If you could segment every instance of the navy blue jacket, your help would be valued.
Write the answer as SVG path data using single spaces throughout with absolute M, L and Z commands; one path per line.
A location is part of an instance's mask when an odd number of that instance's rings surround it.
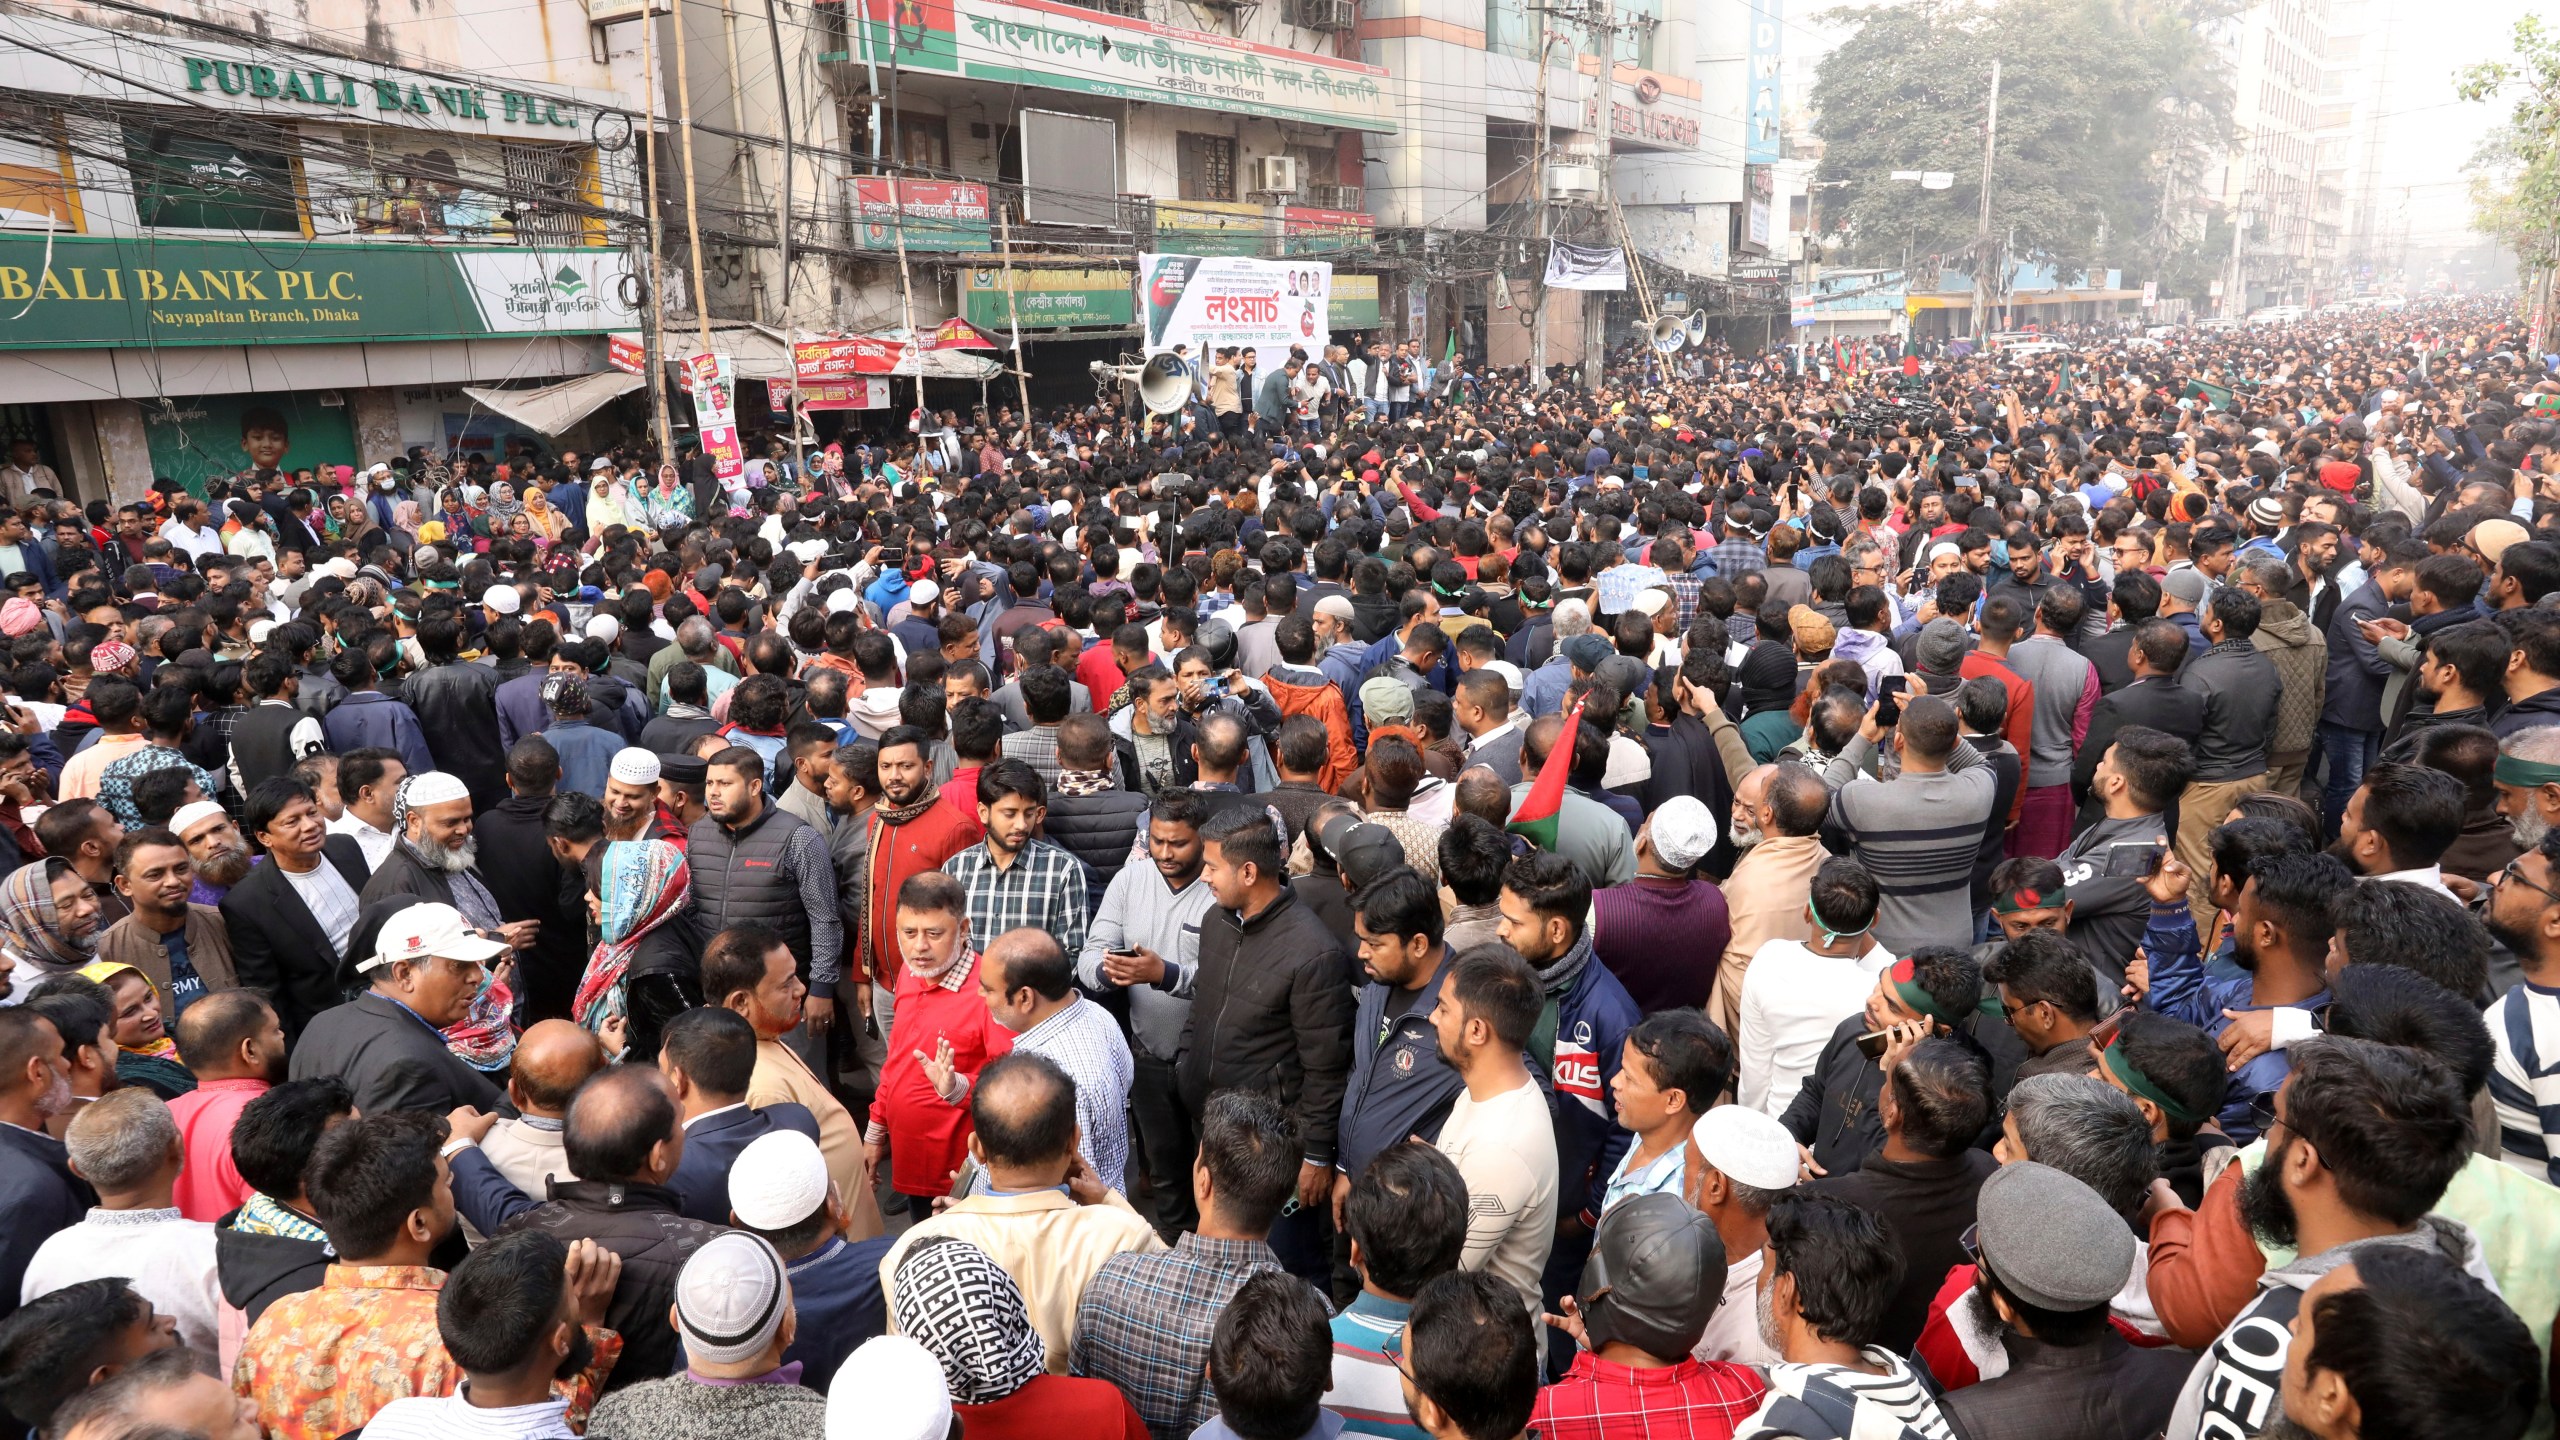
M 2390 603 L 2370 579 L 2335 608 L 2328 625 L 2325 688 L 2321 720 L 2328 724 L 2375 733 L 2386 727 L 2381 708 L 2383 690 L 2394 669 L 2359 628 L 2359 623 L 2386 615 Z
M 897 1237 L 885 1235 L 860 1242 L 833 1236 L 817 1250 L 786 1265 L 798 1327 L 794 1341 L 784 1354 L 785 1363 L 801 1363 L 803 1384 L 823 1394 L 848 1355 L 864 1341 L 886 1333 L 885 1299 L 880 1282 L 881 1265 Z
M 395 750 L 411 774 L 434 770 L 435 762 L 416 714 L 409 706 L 380 692 L 371 690 L 347 695 L 321 719 L 323 729 L 330 751 L 341 754 L 358 748 L 379 747 Z
M 53 1234 L 81 1221 L 97 1199 L 89 1185 L 70 1172 L 65 1144 L 47 1135 L 0 1124 L 0 1319 L 16 1311 L 25 1272 L 38 1248 Z
M 815 1141 L 820 1137 L 817 1122 L 806 1106 L 784 1102 L 760 1108 L 742 1107 L 700 1117 L 686 1129 L 683 1155 L 667 1186 L 678 1194 L 683 1216 L 723 1227 L 730 1223 L 728 1174 L 739 1153 L 752 1141 L 776 1130 L 794 1130 Z M 801 1320 L 804 1336 L 808 1331 L 808 1319 Z
M 1548 999 L 1555 1008 L 1550 1093 L 1557 1142 L 1559 1215 L 1575 1204 L 1596 1223 L 1610 1177 L 1632 1142 L 1632 1135 L 1616 1123 L 1611 1087 L 1621 1062 L 1625 1037 L 1642 1019 L 1642 1013 L 1618 978 L 1595 959 L 1589 962 L 1561 992 L 1550 992 Z
M 1336 1165 L 1345 1176 L 1356 1178 L 1372 1157 L 1414 1135 L 1434 1142 L 1464 1081 L 1441 1055 L 1430 1016 L 1455 956 L 1446 953 L 1441 964 L 1408 1009 L 1389 1026 L 1385 1020 L 1389 986 L 1372 981 L 1359 989 L 1352 1033 L 1352 1068 L 1342 1107 Z

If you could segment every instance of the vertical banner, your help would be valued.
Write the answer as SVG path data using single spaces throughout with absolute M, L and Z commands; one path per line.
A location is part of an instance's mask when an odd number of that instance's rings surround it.
M 734 361 L 726 354 L 697 354 L 687 358 L 685 370 L 689 393 L 695 406 L 700 444 L 714 462 L 716 476 L 724 482 L 743 474 L 743 450 L 736 427 L 734 408 Z
M 1781 159 L 1783 20 L 1783 0 L 1749 0 L 1748 66 L 1745 147 L 1743 159 L 1746 165 L 1774 165 Z

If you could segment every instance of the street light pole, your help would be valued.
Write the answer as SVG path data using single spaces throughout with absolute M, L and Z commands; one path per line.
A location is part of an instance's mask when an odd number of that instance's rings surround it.
M 1980 184 L 1978 225 L 1974 263 L 1973 332 L 1977 339 L 1989 334 L 1988 311 L 1991 290 L 1990 284 L 1992 219 L 1992 185 L 2001 79 L 2001 61 L 1996 58 L 1992 61 Z

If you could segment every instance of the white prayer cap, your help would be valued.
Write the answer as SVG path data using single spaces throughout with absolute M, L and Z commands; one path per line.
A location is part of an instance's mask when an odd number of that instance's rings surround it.
M 1734 1181 L 1763 1190 L 1791 1189 L 1800 1175 L 1800 1150 L 1784 1125 L 1761 1110 L 1734 1104 L 1715 1107 L 1701 1118 L 1694 1135 L 1706 1162 Z
M 513 615 L 519 612 L 522 598 L 520 593 L 513 585 L 497 584 L 489 587 L 482 596 L 481 603 L 484 608 L 497 615 Z
M 660 778 L 662 767 L 660 756 L 652 750 L 639 747 L 626 747 L 615 754 L 609 765 L 609 775 L 611 779 L 634 786 L 655 785 Z
M 414 809 L 458 800 L 467 802 L 472 799 L 466 781 L 451 772 L 428 771 L 409 778 L 405 788 L 405 799 L 409 808 Z
M 823 1155 L 814 1141 L 796 1131 L 776 1130 L 758 1138 L 740 1151 L 731 1164 L 728 1180 L 729 1207 L 742 1226 L 768 1232 L 785 1230 L 807 1219 L 826 1203 L 830 1192 L 830 1179 Z
M 228 816 L 220 804 L 212 801 L 198 801 L 183 806 L 174 813 L 170 820 L 169 829 L 183 840 L 191 829 L 209 819 L 222 819 Z

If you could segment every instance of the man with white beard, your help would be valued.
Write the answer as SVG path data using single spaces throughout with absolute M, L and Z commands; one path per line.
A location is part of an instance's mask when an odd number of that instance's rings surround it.
M 1818 836 L 1832 796 L 1817 772 L 1803 765 L 1784 763 L 1757 767 L 1737 786 L 1728 833 L 1742 855 L 1724 886 L 1731 934 L 1716 974 L 1706 1013 L 1729 1035 L 1737 1034 L 1743 982 L 1753 956 L 1770 939 L 1811 940 L 1812 932 L 1805 908 L 1814 876 L 1828 856 Z
M 452 906 L 474 930 L 493 933 L 518 950 L 531 945 L 539 929 L 538 920 L 507 921 L 478 873 L 472 797 L 463 779 L 449 772 L 429 771 L 413 775 L 402 785 L 394 809 L 393 828 L 399 840 L 367 882 L 358 899 L 369 913 L 379 902 L 400 897 Z M 372 937 L 360 923 L 358 933 L 351 937 L 351 954 L 366 954 Z
M 180 837 L 193 863 L 194 878 L 188 897 L 189 903 L 218 906 L 231 887 L 247 875 L 254 861 L 238 827 L 219 803 L 201 800 L 180 808 L 173 816 L 169 828 Z
M 2532 851 L 2560 819 L 2560 726 L 2537 726 L 2518 731 L 2503 740 L 2494 774 L 2498 813 L 2510 821 L 2514 842 L 2523 850 Z

